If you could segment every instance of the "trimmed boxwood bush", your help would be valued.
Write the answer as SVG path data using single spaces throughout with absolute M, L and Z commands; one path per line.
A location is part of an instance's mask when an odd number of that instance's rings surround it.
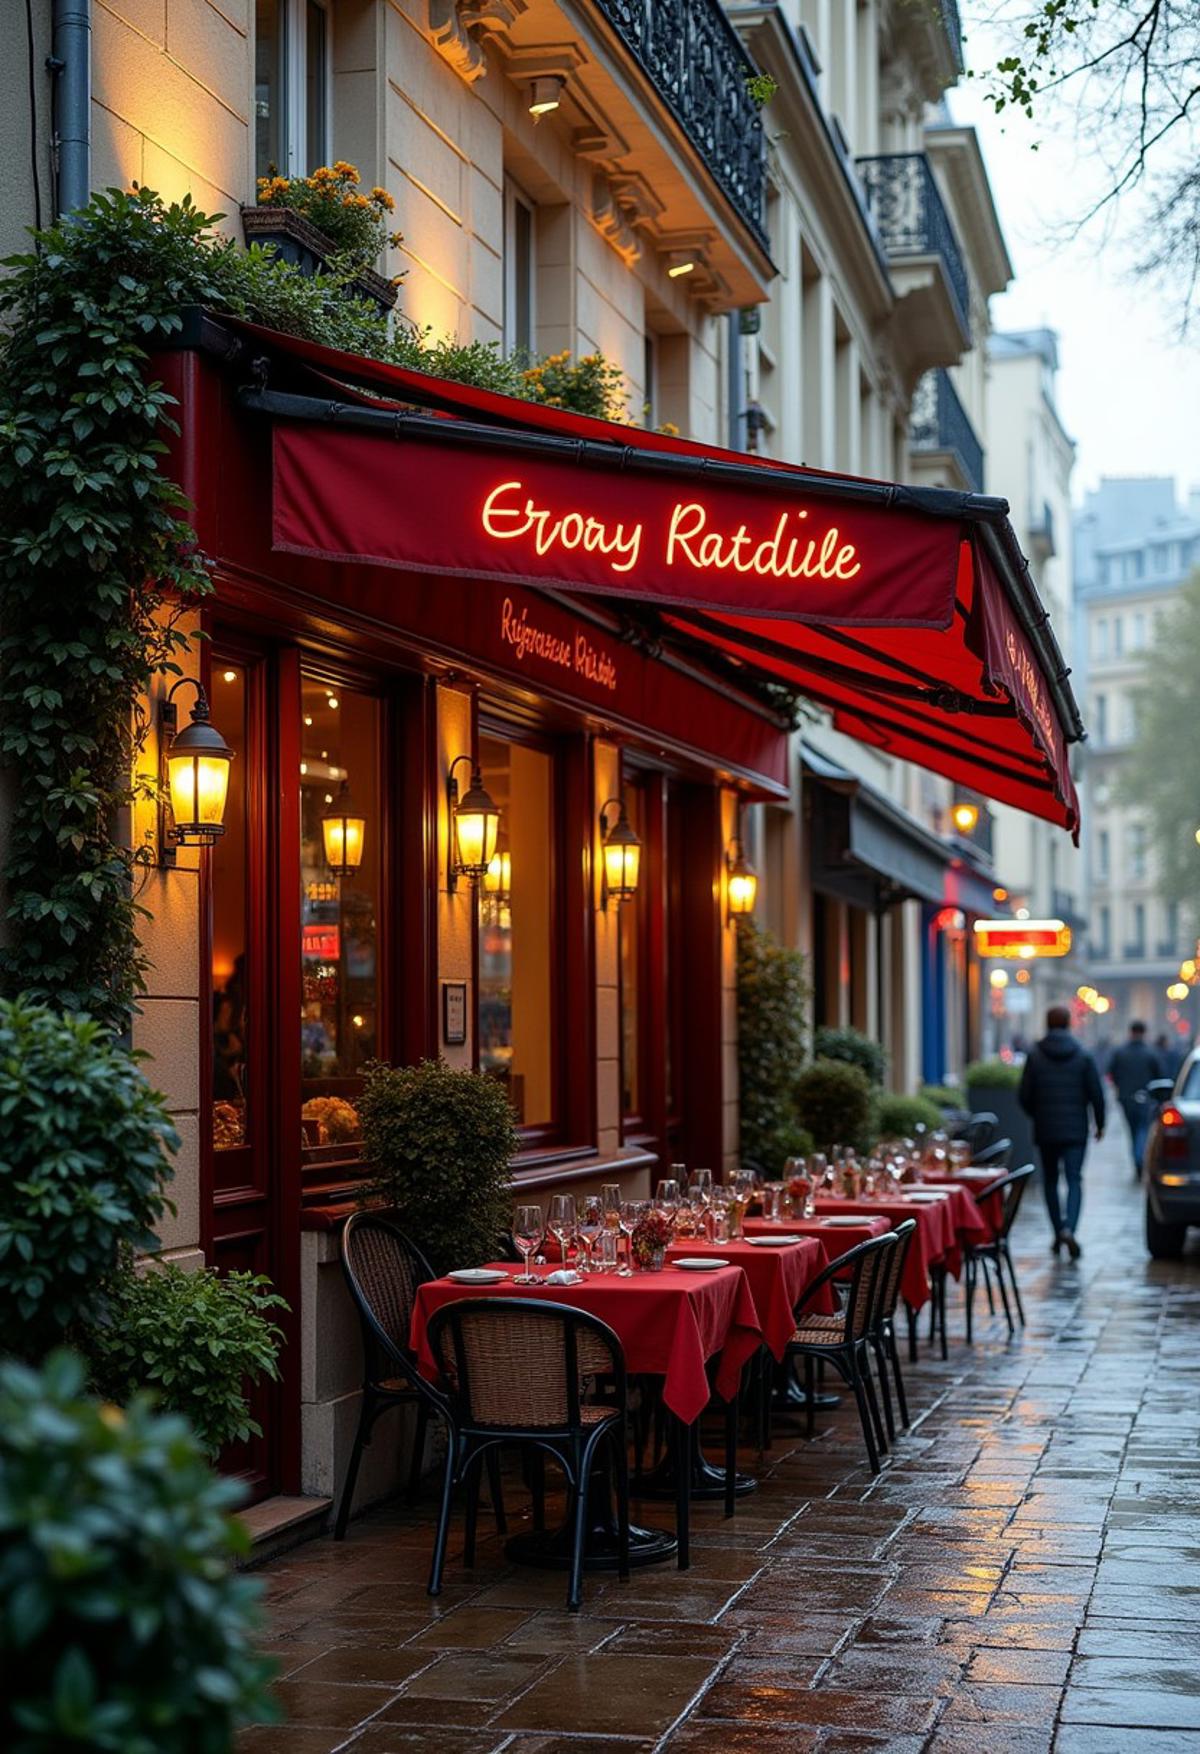
M 795 1078 L 805 1054 L 805 1015 L 810 993 L 804 954 L 783 946 L 770 934 L 745 919 L 739 921 L 737 935 L 737 975 L 740 1154 L 743 1160 L 758 1165 L 770 1179 L 781 1176 L 786 1158 L 812 1150 L 811 1138 L 798 1123 L 795 1105 Z
M 948 1085 L 940 1084 L 923 1084 L 920 1088 L 919 1095 L 932 1103 L 942 1110 L 961 1110 L 964 1106 L 964 1091 Z
M 180 1418 L 159 1416 L 141 1399 L 124 1412 L 84 1398 L 84 1365 L 70 1353 L 58 1352 L 39 1373 L 11 1362 L 0 1369 L 0 1746 L 10 1754 L 227 1754 L 239 1725 L 276 1716 L 264 1690 L 272 1667 L 252 1650 L 259 1583 L 230 1570 L 249 1542 L 227 1511 L 243 1489 L 214 1477 L 192 1433 Z
M 823 1059 L 840 1061 L 859 1067 L 872 1085 L 881 1086 L 885 1075 L 887 1060 L 885 1051 L 880 1044 L 860 1031 L 850 1027 L 840 1028 L 821 1026 L 815 1030 L 813 1038 L 813 1057 L 817 1060 Z
M 932 1131 L 942 1126 L 943 1114 L 937 1104 L 920 1095 L 877 1095 L 874 1107 L 874 1130 L 877 1138 L 892 1138 L 912 1136 L 920 1125 Z
M 872 1089 L 867 1077 L 860 1067 L 835 1060 L 818 1060 L 801 1071 L 794 1084 L 796 1106 L 800 1122 L 811 1135 L 818 1149 L 825 1151 L 838 1144 L 864 1148 L 869 1139 L 871 1123 Z
M 283 1335 L 267 1313 L 288 1308 L 266 1278 L 239 1271 L 220 1277 L 212 1268 L 189 1273 L 169 1264 L 124 1272 L 111 1288 L 107 1318 L 90 1329 L 85 1342 L 95 1389 L 108 1399 L 125 1405 L 138 1390 L 151 1390 L 159 1407 L 185 1416 L 207 1453 L 214 1459 L 225 1444 L 261 1434 L 261 1428 L 249 1415 L 246 1384 L 278 1376 L 278 1352 Z
M 1021 1081 L 1022 1067 L 1016 1063 L 996 1058 L 969 1063 L 965 1069 L 963 1076 L 966 1089 L 971 1091 L 977 1088 L 1017 1089 Z
M 375 1169 L 366 1197 L 392 1208 L 400 1225 L 440 1271 L 479 1265 L 496 1258 L 499 1239 L 511 1224 L 511 1161 L 519 1145 L 512 1109 L 502 1086 L 482 1073 L 453 1069 L 440 1059 L 398 1069 L 377 1063 L 367 1068 L 360 1106 L 364 1153 Z
M 125 1251 L 154 1247 L 152 1227 L 168 1206 L 161 1188 L 171 1172 L 166 1154 L 179 1144 L 160 1097 L 150 1089 L 133 1059 L 98 1022 L 78 1016 L 61 1015 L 44 1006 L 0 1001 L 0 1348 L 37 1360 L 78 1324 L 103 1318 L 107 1285 Z

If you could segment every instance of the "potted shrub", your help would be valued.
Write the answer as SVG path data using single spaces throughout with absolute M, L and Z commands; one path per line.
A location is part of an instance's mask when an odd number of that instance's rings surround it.
M 966 1091 L 966 1105 L 971 1112 L 993 1112 L 999 1121 L 996 1139 L 1009 1138 L 1013 1143 L 1012 1166 L 1016 1168 L 1034 1160 L 1032 1128 L 1029 1118 L 1020 1107 L 1017 1097 L 1023 1067 L 1019 1064 L 999 1059 L 971 1062 L 964 1070 L 963 1078 Z
M 914 1137 L 919 1126 L 931 1131 L 943 1126 L 943 1114 L 937 1104 L 923 1095 L 875 1094 L 873 1124 L 876 1139 Z
M 770 1179 L 781 1179 L 787 1157 L 809 1153 L 813 1140 L 801 1127 L 796 1113 L 795 1078 L 805 1054 L 805 1015 L 810 995 L 805 958 L 800 952 L 780 945 L 771 934 L 756 927 L 750 919 L 740 919 L 737 934 L 737 980 L 740 1155 Z
M 271 245 L 283 260 L 293 263 L 310 275 L 332 272 L 387 310 L 395 304 L 401 276 L 391 280 L 378 273 L 373 265 L 386 245 L 399 246 L 402 234 L 388 230 L 388 216 L 395 210 L 392 196 L 379 186 L 362 193 L 358 168 L 342 160 L 320 167 L 307 177 L 271 175 L 258 180 L 258 205 L 242 207 L 243 230 L 247 244 Z
M 104 1317 L 108 1286 L 127 1252 L 156 1247 L 152 1227 L 168 1206 L 161 1189 L 171 1172 L 167 1156 L 179 1143 L 159 1096 L 150 1089 L 133 1059 L 99 1022 L 20 1002 L 0 1001 L 0 1109 L 5 1142 L 0 1154 L 0 1348 L 37 1360 L 78 1326 Z
M 866 1074 L 859 1066 L 836 1060 L 817 1060 L 802 1070 L 794 1081 L 795 1104 L 800 1124 L 810 1133 L 818 1149 L 827 1151 L 837 1144 L 863 1149 L 869 1141 L 871 1119 L 872 1089 Z
M 519 1143 L 512 1109 L 501 1085 L 482 1073 L 452 1069 L 439 1059 L 408 1067 L 368 1066 L 359 1107 L 365 1155 L 375 1173 L 365 1192 L 369 1201 L 384 1203 L 438 1271 L 481 1265 L 496 1258 L 500 1237 L 511 1226 L 511 1162 Z
M 881 1044 L 857 1029 L 845 1027 L 820 1026 L 813 1032 L 813 1059 L 835 1060 L 857 1066 L 863 1071 L 872 1085 L 881 1086 L 885 1075 L 887 1060 L 885 1051 Z
M 239 1726 L 279 1715 L 265 1692 L 273 1666 L 254 1651 L 260 1583 L 231 1570 L 248 1549 L 248 1539 L 227 1512 L 243 1488 L 216 1478 L 183 1420 L 158 1415 L 140 1398 L 125 1412 L 85 1398 L 83 1362 L 60 1350 L 37 1372 L 10 1362 L 0 1368 L 0 1688 L 0 1745 L 11 1754 L 43 1754 L 74 1749 L 100 1754 L 189 1754 L 230 1749 Z
M 168 1263 L 136 1273 L 131 1266 L 111 1285 L 106 1318 L 92 1327 L 84 1340 L 94 1388 L 106 1399 L 125 1406 L 139 1390 L 151 1390 L 159 1407 L 185 1416 L 207 1454 L 214 1460 L 226 1444 L 262 1434 L 249 1412 L 247 1385 L 278 1377 L 278 1354 L 283 1336 L 269 1312 L 288 1310 L 284 1299 L 273 1292 L 268 1278 L 237 1271 L 221 1277 L 212 1268 L 188 1273 Z

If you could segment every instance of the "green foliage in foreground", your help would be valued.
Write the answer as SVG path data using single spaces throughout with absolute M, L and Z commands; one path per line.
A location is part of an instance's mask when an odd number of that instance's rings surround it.
M 1015 1090 L 1020 1084 L 1022 1069 L 1020 1065 L 997 1058 L 973 1062 L 967 1065 L 963 1074 L 964 1086 L 969 1094 L 978 1089 L 998 1088 Z
M 800 952 L 780 945 L 771 934 L 755 926 L 751 919 L 741 919 L 737 928 L 737 975 L 740 1156 L 754 1163 L 772 1180 L 781 1176 L 788 1156 L 805 1155 L 813 1148 L 810 1135 L 803 1129 L 796 1114 L 795 1077 L 804 1059 L 806 1014 L 810 996 L 806 960 Z
M 84 1399 L 83 1364 L 68 1353 L 57 1353 L 40 1374 L 12 1364 L 0 1368 L 0 1721 L 0 1745 L 9 1754 L 225 1754 L 239 1725 L 275 1716 L 265 1692 L 271 1666 L 253 1652 L 260 1584 L 229 1569 L 248 1543 L 228 1513 L 241 1488 L 216 1478 L 182 1419 L 159 1416 L 140 1400 L 125 1412 Z
M 0 1348 L 36 1360 L 81 1324 L 104 1315 L 106 1290 L 125 1252 L 154 1247 L 152 1227 L 167 1207 L 161 1188 L 171 1172 L 167 1156 L 179 1143 L 161 1099 L 146 1082 L 133 1059 L 94 1019 L 60 1015 L 45 1007 L 0 1001 Z

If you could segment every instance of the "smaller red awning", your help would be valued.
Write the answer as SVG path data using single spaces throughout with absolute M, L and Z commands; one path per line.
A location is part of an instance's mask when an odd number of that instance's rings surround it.
M 273 545 L 284 551 L 407 572 L 599 594 L 611 601 L 648 606 L 669 638 L 727 674 L 753 673 L 794 687 L 830 711 L 839 729 L 967 787 L 1078 832 L 1078 807 L 1067 747 L 1083 733 L 1065 667 L 1000 499 L 827 475 L 522 402 L 238 324 L 229 324 L 265 359 L 270 384 L 242 392 L 242 405 L 274 417 Z

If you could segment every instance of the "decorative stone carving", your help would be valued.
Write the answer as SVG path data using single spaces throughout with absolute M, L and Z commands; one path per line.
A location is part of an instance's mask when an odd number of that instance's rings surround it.
M 616 252 L 630 265 L 638 259 L 641 253 L 641 243 L 633 229 L 630 217 L 624 210 L 610 181 L 604 175 L 598 174 L 593 179 L 591 217 L 596 228 Z
M 423 33 L 446 62 L 468 83 L 473 83 L 486 72 L 483 43 L 488 36 L 497 37 L 507 31 L 526 6 L 528 0 L 425 0 L 426 20 Z

